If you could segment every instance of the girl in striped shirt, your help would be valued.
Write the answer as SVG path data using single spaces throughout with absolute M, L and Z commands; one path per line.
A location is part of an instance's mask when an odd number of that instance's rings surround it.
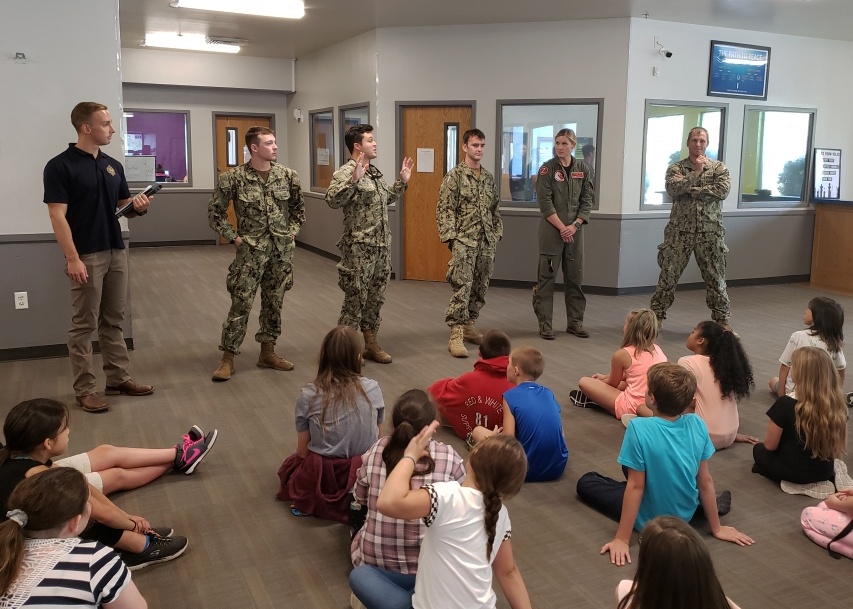
M 78 536 L 88 523 L 91 510 L 88 484 L 84 475 L 72 468 L 57 467 L 31 476 L 18 484 L 8 502 L 7 520 L 0 527 L 0 608 L 37 607 L 75 607 L 95 609 L 102 606 L 111 609 L 147 609 L 147 604 L 132 581 L 128 570 L 113 551 L 98 542 L 80 540 Z

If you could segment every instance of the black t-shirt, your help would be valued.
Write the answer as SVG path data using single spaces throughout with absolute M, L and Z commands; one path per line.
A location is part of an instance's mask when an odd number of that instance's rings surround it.
M 796 400 L 787 395 L 778 399 L 766 413 L 772 422 L 782 429 L 782 433 L 777 451 L 788 467 L 797 472 L 796 479 L 832 480 L 834 476 L 834 460 L 821 460 L 813 458 L 810 450 L 807 450 L 796 429 L 796 415 L 795 410 Z
M 48 162 L 44 170 L 44 203 L 67 203 L 66 216 L 77 251 L 80 255 L 109 250 L 124 248 L 120 225 L 114 214 L 119 200 L 130 198 L 130 194 L 121 163 L 99 150 L 97 158 L 69 143 L 69 148 Z
M 0 522 L 4 522 L 9 519 L 6 516 L 8 501 L 17 484 L 24 480 L 28 471 L 36 467 L 47 465 L 48 467 L 52 464 L 50 460 L 45 464 L 29 458 L 11 458 L 0 466 Z

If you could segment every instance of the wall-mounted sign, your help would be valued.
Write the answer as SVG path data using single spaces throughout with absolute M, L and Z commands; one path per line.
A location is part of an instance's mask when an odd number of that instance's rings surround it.
M 840 199 L 840 167 L 841 149 L 832 149 L 814 148 L 813 188 L 812 197 L 815 200 Z
M 767 100 L 767 94 L 770 54 L 770 47 L 765 47 L 718 41 L 711 41 L 707 95 L 712 96 L 733 97 L 760 100 Z

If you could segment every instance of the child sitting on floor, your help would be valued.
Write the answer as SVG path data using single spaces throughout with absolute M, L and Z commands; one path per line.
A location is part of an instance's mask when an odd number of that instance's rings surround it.
M 327 333 L 320 349 L 318 371 L 314 382 L 303 387 L 295 408 L 297 443 L 296 453 L 287 458 L 279 469 L 280 486 L 277 499 L 292 501 L 291 512 L 296 516 L 312 515 L 344 523 L 349 521 L 349 492 L 353 486 L 363 455 L 377 439 L 384 416 L 384 401 L 377 381 L 361 376 L 363 346 L 355 330 L 347 326 L 338 326 Z
M 736 605 L 726 597 L 715 571 L 708 549 L 695 530 L 682 520 L 669 516 L 659 516 L 650 521 L 643 529 L 636 574 L 633 580 L 622 580 L 617 587 L 617 609 L 649 609 L 683 607 L 694 609 L 739 609 Z
M 853 559 L 853 489 L 846 489 L 833 494 L 828 497 L 816 507 L 808 507 L 803 510 L 801 517 L 801 523 L 807 536 L 817 544 L 828 549 L 833 557 L 838 558 L 842 555 Z
M 803 324 L 809 328 L 793 332 L 783 353 L 779 358 L 780 366 L 779 376 L 770 379 L 769 388 L 778 398 L 787 395 L 795 397 L 795 383 L 790 374 L 792 354 L 799 348 L 807 346 L 819 348 L 827 352 L 839 374 L 843 386 L 846 367 L 846 360 L 842 349 L 843 339 L 844 311 L 840 304 L 828 297 L 814 297 L 809 303 L 803 317 Z
M 492 429 L 503 425 L 503 393 L 514 386 L 507 379 L 507 369 L 511 347 L 509 338 L 503 331 L 491 330 L 484 335 L 479 347 L 480 358 L 475 362 L 473 371 L 463 374 L 457 378 L 448 378 L 437 381 L 427 389 L 435 400 L 441 417 L 442 424 L 450 425 L 458 436 L 464 439 L 477 426 Z
M 565 469 L 569 455 L 565 440 L 560 413 L 560 406 L 551 390 L 535 382 L 544 371 L 544 359 L 540 351 L 530 347 L 521 347 L 511 353 L 507 370 L 507 379 L 516 386 L 506 392 L 503 399 L 504 426 L 491 429 L 476 427 L 470 436 L 470 441 L 474 444 L 495 433 L 502 433 L 515 436 L 523 446 L 528 459 L 528 470 L 526 478 L 527 482 L 555 480 L 560 477 Z
M 752 539 L 732 527 L 720 525 L 719 515 L 728 513 L 732 496 L 726 490 L 717 498 L 707 462 L 714 451 L 705 423 L 696 414 L 683 414 L 693 400 L 697 382 L 690 371 L 676 364 L 660 363 L 651 367 L 648 372 L 647 406 L 655 415 L 651 417 L 634 419 L 629 422 L 617 461 L 626 468 L 627 482 L 620 482 L 593 472 L 585 474 L 577 482 L 577 493 L 583 501 L 620 523 L 615 538 L 601 548 L 601 554 L 610 553 L 610 562 L 620 567 L 630 560 L 629 546 L 632 529 L 641 530 L 649 520 L 660 515 L 674 515 L 688 522 L 702 508 L 715 538 L 743 545 L 752 545 Z
M 738 433 L 739 421 L 738 400 L 748 396 L 754 384 L 752 368 L 738 337 L 715 321 L 702 321 L 687 338 L 686 346 L 694 355 L 682 357 L 677 363 L 692 371 L 698 382 L 694 406 L 688 410 L 693 411 L 705 421 L 715 449 L 719 450 L 731 446 L 734 442 L 757 443 L 759 438 Z
M 575 405 L 585 407 L 597 405 L 606 410 L 620 420 L 628 414 L 623 423 L 634 416 L 652 417 L 652 412 L 645 407 L 646 373 L 652 365 L 666 361 L 666 357 L 656 342 L 659 330 L 659 323 L 654 312 L 649 309 L 637 309 L 631 311 L 627 316 L 623 330 L 624 335 L 621 348 L 614 353 L 611 360 L 611 370 L 609 374 L 595 374 L 591 377 L 584 377 L 579 380 L 579 390 L 570 392 L 570 398 Z
M 793 352 L 791 359 L 791 372 L 797 388 L 797 398 L 785 395 L 777 399 L 767 412 L 769 419 L 764 440 L 753 447 L 754 465 L 752 471 L 777 482 L 784 481 L 798 485 L 825 482 L 830 493 L 834 488 L 831 482 L 835 477 L 835 459 L 839 459 L 845 448 L 848 412 L 842 392 L 840 378 L 828 353 L 819 347 L 801 347 Z

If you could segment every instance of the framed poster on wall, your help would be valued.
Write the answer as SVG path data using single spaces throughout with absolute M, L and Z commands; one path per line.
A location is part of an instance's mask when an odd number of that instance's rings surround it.
M 744 98 L 756 100 L 767 100 L 770 51 L 769 47 L 751 45 L 711 40 L 707 95 L 714 96 Z
M 813 185 L 812 200 L 840 200 L 840 167 L 841 149 L 814 148 Z

